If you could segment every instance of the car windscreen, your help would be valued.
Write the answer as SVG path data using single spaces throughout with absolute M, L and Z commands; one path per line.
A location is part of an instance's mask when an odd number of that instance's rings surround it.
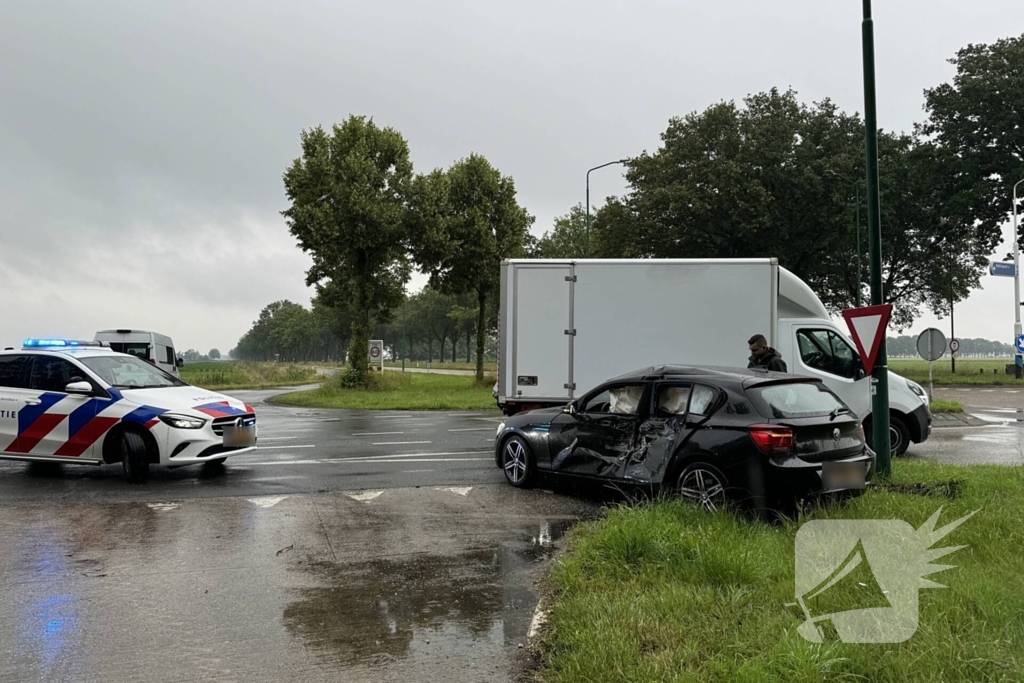
M 93 372 L 110 385 L 119 389 L 159 388 L 168 387 L 186 386 L 186 383 L 149 363 L 132 356 L 123 355 L 116 355 L 82 358 L 81 362 Z
M 746 393 L 757 410 L 763 417 L 778 419 L 828 416 L 838 409 L 843 410 L 847 409 L 840 399 L 822 384 L 815 382 L 800 382 L 757 386 L 747 389 Z

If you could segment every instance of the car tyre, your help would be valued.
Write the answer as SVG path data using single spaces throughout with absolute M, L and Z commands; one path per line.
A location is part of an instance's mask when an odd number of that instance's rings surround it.
M 904 421 L 899 417 L 895 415 L 890 415 L 890 451 L 893 456 L 901 456 L 906 453 L 911 442 L 910 437 L 909 430 Z M 873 427 L 870 419 L 865 421 L 864 426 L 865 433 L 868 446 L 874 450 L 873 441 Z
M 512 436 L 504 442 L 502 449 L 502 468 L 507 482 L 518 488 L 524 488 L 530 485 L 533 475 L 533 465 L 529 447 L 520 436 Z
M 127 431 L 122 434 L 122 464 L 124 473 L 128 481 L 132 483 L 144 483 L 148 477 L 149 471 L 149 465 L 146 445 L 142 436 L 132 431 Z
M 228 458 L 215 458 L 204 463 L 209 466 L 223 466 L 227 459 Z
M 674 491 L 679 498 L 685 501 L 699 506 L 709 512 L 715 512 L 727 506 L 728 502 L 727 490 L 728 482 L 724 474 L 717 468 L 705 462 L 694 462 L 686 466 L 676 479 Z

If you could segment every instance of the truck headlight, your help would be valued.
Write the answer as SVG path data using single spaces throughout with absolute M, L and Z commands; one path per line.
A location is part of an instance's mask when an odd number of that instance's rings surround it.
M 914 382 L 907 380 L 907 384 L 910 389 L 913 393 L 917 395 L 921 398 L 927 400 L 927 394 L 925 390 L 921 386 Z
M 166 424 L 172 427 L 182 429 L 200 429 L 205 425 L 206 421 L 202 419 L 188 416 L 167 413 L 159 415 L 159 419 Z

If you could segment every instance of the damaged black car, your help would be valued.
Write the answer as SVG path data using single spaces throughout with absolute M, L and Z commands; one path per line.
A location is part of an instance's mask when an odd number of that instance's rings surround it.
M 512 486 L 528 486 L 537 475 L 552 474 L 591 478 L 671 492 L 713 511 L 734 500 L 758 509 L 783 507 L 807 496 L 861 490 L 872 480 L 876 455 L 868 448 L 859 418 L 819 380 L 755 369 L 661 366 L 646 368 L 611 380 L 562 408 L 537 410 L 512 416 L 499 427 L 496 442 L 496 462 Z

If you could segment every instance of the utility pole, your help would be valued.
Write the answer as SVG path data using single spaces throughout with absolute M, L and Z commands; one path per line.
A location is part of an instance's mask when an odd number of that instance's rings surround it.
M 878 150 L 873 23 L 871 11 L 871 0 L 863 0 L 864 19 L 862 24 L 867 170 L 867 192 L 870 286 L 871 305 L 880 305 L 884 303 L 878 175 Z M 881 339 L 877 358 L 872 375 L 872 442 L 876 455 L 876 472 L 886 478 L 891 472 L 890 428 L 886 331 L 880 329 Z

